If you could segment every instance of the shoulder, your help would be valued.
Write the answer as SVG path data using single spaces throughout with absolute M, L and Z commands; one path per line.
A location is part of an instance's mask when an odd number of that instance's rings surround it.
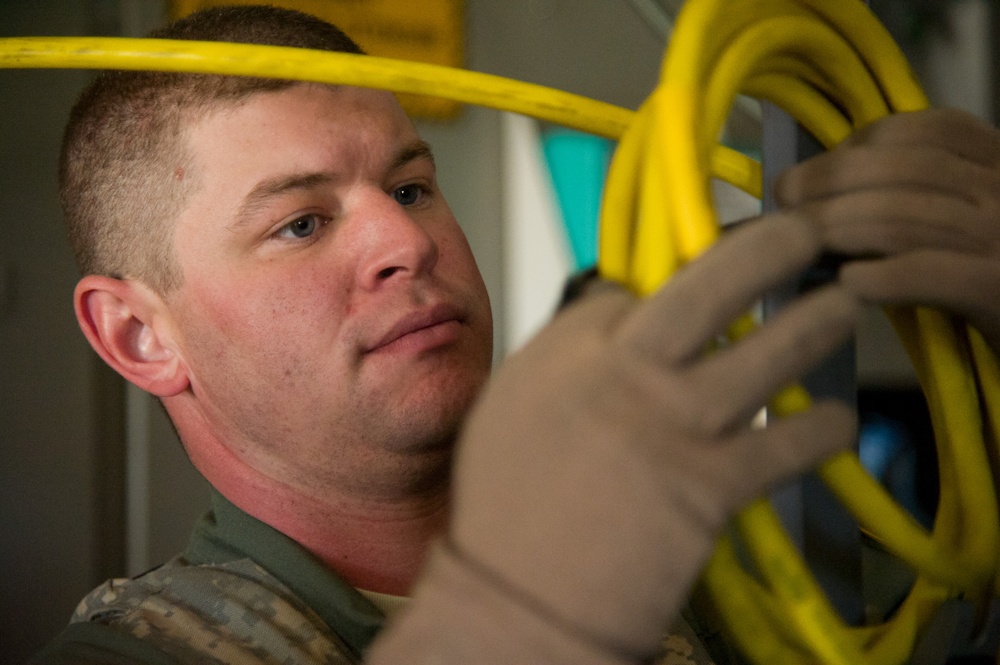
M 32 662 L 54 664 L 72 662 L 116 663 L 124 662 L 160 664 L 193 662 L 290 663 L 307 662 L 356 663 L 340 639 L 320 617 L 271 574 L 248 559 L 208 565 L 191 565 L 179 558 L 136 578 L 110 580 L 90 593 L 79 605 L 68 628 Z M 104 659 L 82 660 L 76 654 L 86 652 Z

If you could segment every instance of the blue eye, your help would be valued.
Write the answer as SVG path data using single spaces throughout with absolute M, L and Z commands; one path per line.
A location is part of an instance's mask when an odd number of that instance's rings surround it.
M 407 206 L 413 205 L 419 201 L 424 190 L 420 185 L 410 184 L 398 188 L 392 192 L 392 196 L 400 205 Z
M 312 235 L 322 223 L 321 216 L 314 214 L 309 214 L 297 218 L 286 225 L 278 231 L 278 235 L 283 237 L 302 238 L 306 238 Z

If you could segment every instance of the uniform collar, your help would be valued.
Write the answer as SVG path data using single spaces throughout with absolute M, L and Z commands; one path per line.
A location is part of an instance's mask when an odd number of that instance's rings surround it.
M 262 567 L 286 586 L 324 620 L 360 658 L 384 623 L 385 618 L 382 612 L 317 558 L 292 539 L 241 510 L 213 489 L 212 494 L 212 510 L 196 524 L 184 557 L 192 564 L 220 563 L 249 558 Z

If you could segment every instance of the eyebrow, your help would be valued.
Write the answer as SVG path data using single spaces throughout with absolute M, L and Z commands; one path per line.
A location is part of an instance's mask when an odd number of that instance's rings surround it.
M 280 176 L 260 182 L 245 196 L 237 212 L 236 220 L 229 228 L 234 229 L 241 227 L 257 210 L 265 205 L 267 201 L 291 191 L 312 189 L 333 182 L 334 174 L 327 172 L 310 172 Z M 428 142 L 418 140 L 399 150 L 390 162 L 388 171 L 393 171 L 419 159 L 428 159 L 433 167 L 434 157 Z
M 397 169 L 413 161 L 420 159 L 428 159 L 433 166 L 435 161 L 430 145 L 426 141 L 418 140 L 413 143 L 405 147 L 397 153 L 395 159 L 391 162 L 390 171 Z
M 237 212 L 236 219 L 230 228 L 238 228 L 246 223 L 258 209 L 264 206 L 267 201 L 290 191 L 311 189 L 332 182 L 334 178 L 331 173 L 323 172 L 311 172 L 281 176 L 260 182 L 245 196 Z

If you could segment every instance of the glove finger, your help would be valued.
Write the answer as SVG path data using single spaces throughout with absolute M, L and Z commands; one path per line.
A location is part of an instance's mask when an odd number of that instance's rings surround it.
M 965 160 L 993 169 L 1000 167 L 1000 133 L 989 124 L 964 111 L 956 109 L 934 108 L 918 112 L 894 114 L 869 125 L 849 137 L 841 145 L 847 147 L 865 145 L 920 145 L 937 147 Z
M 636 297 L 625 288 L 613 282 L 601 279 L 594 279 L 577 297 L 557 311 L 556 315 L 547 328 L 561 328 L 578 332 L 587 328 L 603 337 L 616 328 L 624 315 L 636 303 Z
M 685 419 L 693 434 L 708 438 L 741 426 L 778 391 L 795 381 L 850 338 L 860 314 L 861 306 L 857 298 L 839 286 L 831 285 L 817 290 L 801 298 L 782 310 L 758 330 L 728 348 L 704 358 L 698 363 L 684 370 L 682 380 L 686 386 L 676 418 Z
M 1000 350 L 1000 323 L 996 309 L 997 292 L 1000 287 L 1000 263 L 997 259 L 937 250 L 924 250 L 878 260 L 851 262 L 840 269 L 838 282 L 863 300 L 882 305 L 926 305 L 940 308 L 962 316 L 979 329 L 995 349 Z
M 734 491 L 735 507 L 744 504 L 782 481 L 814 468 L 834 454 L 849 449 L 856 439 L 856 416 L 848 406 L 836 400 L 823 400 L 815 403 L 809 410 L 771 421 L 765 428 L 745 431 L 727 444 L 725 453 L 744 463 L 718 467 L 739 473 L 739 477 L 731 479 L 729 485 Z
M 850 149 L 839 149 L 820 155 L 786 171 L 775 184 L 775 196 L 780 205 L 787 207 L 857 191 L 899 188 L 944 194 L 967 200 L 971 203 L 982 202 L 989 203 L 1000 191 L 1000 171 L 966 160 L 937 146 L 866 146 Z
M 855 440 L 856 418 L 852 410 L 841 401 L 827 399 L 813 404 L 808 410 L 770 421 L 766 427 L 755 429 L 745 428 L 721 440 L 698 440 L 702 445 L 673 446 L 665 445 L 659 457 L 650 456 L 649 467 L 672 481 L 662 488 L 669 493 L 671 503 L 694 518 L 695 522 L 715 528 L 736 510 L 757 496 L 767 493 L 776 483 L 813 468 L 834 453 L 849 448 Z M 677 474 L 675 469 L 684 469 L 683 473 Z
M 621 325 L 616 338 L 627 351 L 653 361 L 671 366 L 698 356 L 708 341 L 724 331 L 727 325 L 744 312 L 765 292 L 803 270 L 819 254 L 819 235 L 812 225 L 796 215 L 776 214 L 757 219 L 729 232 L 703 255 L 683 268 L 655 294 L 642 303 Z
M 820 227 L 827 250 L 853 255 L 882 255 L 933 247 L 976 254 L 990 251 L 1000 240 L 1000 236 L 991 215 L 964 199 L 935 192 L 906 189 L 860 191 L 848 194 L 820 203 L 810 204 L 800 209 L 801 214 L 808 216 Z

